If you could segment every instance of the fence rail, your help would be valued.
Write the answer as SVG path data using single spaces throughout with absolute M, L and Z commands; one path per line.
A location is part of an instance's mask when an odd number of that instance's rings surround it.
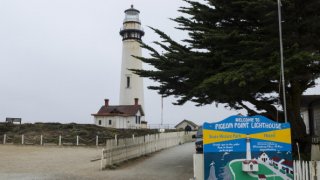
M 175 124 L 148 124 L 148 129 L 175 129 Z
M 48 145 L 67 146 L 105 146 L 106 144 L 107 139 L 110 139 L 110 137 L 94 136 L 96 137 L 90 138 L 91 139 L 78 136 L 64 136 L 60 135 L 52 136 L 47 136 L 41 135 L 35 136 L 27 135 L 29 136 L 22 134 L 23 135 L 2 134 L 4 135 L 0 135 L 0 144 L 10 144 L 31 145 L 39 145 L 44 146 Z M 117 135 L 114 137 L 117 138 Z
M 188 142 L 192 140 L 192 133 L 186 134 L 183 132 L 171 132 L 173 133 L 168 133 L 154 134 L 140 137 L 132 138 L 128 138 L 116 140 L 117 139 L 111 139 L 107 140 L 106 144 L 106 148 L 102 150 L 101 159 L 101 170 L 109 166 L 126 161 L 127 160 L 149 154 L 164 149 Z
M 294 180 L 316 180 L 320 179 L 320 161 L 295 161 L 293 162 L 294 170 Z

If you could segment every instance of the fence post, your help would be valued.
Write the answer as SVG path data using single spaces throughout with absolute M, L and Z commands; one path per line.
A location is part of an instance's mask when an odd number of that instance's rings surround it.
M 148 134 L 148 139 L 147 148 L 147 152 L 150 153 L 151 153 L 151 148 L 150 147 L 151 143 L 150 138 L 150 134 Z
M 115 143 L 117 147 L 118 145 L 118 141 L 117 134 L 115 134 Z
M 21 138 L 21 143 L 23 146 L 24 142 L 24 135 L 22 133 Z
M 80 145 L 79 144 L 79 136 L 77 134 L 76 141 L 76 146 Z
M 146 155 L 147 145 L 146 134 L 144 137 L 144 155 Z
M 42 147 L 43 143 L 43 135 L 41 133 L 40 140 L 40 144 Z
M 6 144 L 6 134 L 4 134 L 3 143 L 4 144 Z
M 98 136 L 96 136 L 96 146 L 100 145 L 98 143 Z
M 62 139 L 61 135 L 59 135 L 59 136 L 59 146 L 61 146 L 62 142 L 61 143 Z
M 319 178 L 320 176 L 320 161 L 315 161 L 315 166 L 316 170 L 315 175 L 315 179 Z
M 128 160 L 127 151 L 127 138 L 124 138 L 125 154 L 125 160 Z
M 307 162 L 308 166 L 308 172 L 309 170 L 308 175 L 311 180 L 313 178 L 312 175 L 312 161 L 309 161 Z
M 102 150 L 101 159 L 100 167 L 102 167 L 99 169 L 103 170 L 103 166 L 104 154 L 104 149 L 105 151 L 104 147 Z

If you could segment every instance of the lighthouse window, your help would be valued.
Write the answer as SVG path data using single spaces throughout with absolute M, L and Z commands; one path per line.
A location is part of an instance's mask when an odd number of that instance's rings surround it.
M 135 116 L 136 120 L 136 124 L 140 124 L 140 116 Z
M 130 88 L 130 78 L 131 77 L 127 76 L 127 88 Z

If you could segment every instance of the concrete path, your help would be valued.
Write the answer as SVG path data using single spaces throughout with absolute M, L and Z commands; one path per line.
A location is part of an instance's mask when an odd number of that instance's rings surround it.
M 37 179 L 53 180 L 57 179 L 78 180 L 87 180 L 85 179 L 94 180 L 98 179 L 115 180 L 188 180 L 193 177 L 193 164 L 192 155 L 194 152 L 194 143 L 188 143 L 183 145 L 177 146 L 154 154 L 148 157 L 142 158 L 128 163 L 115 170 L 109 170 L 99 171 L 100 161 L 91 162 L 90 160 L 98 158 L 101 152 L 101 149 L 95 148 L 70 148 L 48 147 L 22 146 L 6 146 L 0 145 L 0 179 L 6 179 L 10 180 L 21 179 L 30 180 Z
M 189 143 L 182 145 L 169 149 L 165 150 L 159 153 L 155 154 L 151 157 L 144 160 L 144 161 L 140 162 L 135 165 L 118 170 L 112 171 L 108 171 L 106 174 L 110 179 L 115 178 L 126 180 L 130 179 L 131 180 L 141 179 L 142 180 L 188 180 L 193 177 L 193 163 L 194 143 Z

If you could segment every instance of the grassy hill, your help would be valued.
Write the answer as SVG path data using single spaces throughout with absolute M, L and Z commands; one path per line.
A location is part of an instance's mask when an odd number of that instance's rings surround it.
M 136 137 L 139 136 L 144 136 L 144 135 L 157 133 L 157 130 L 145 129 L 119 129 L 100 127 L 95 125 L 89 124 L 80 124 L 72 123 L 68 124 L 52 123 L 41 123 L 27 124 L 15 125 L 11 124 L 1 123 L 0 126 L 0 144 L 3 140 L 3 135 L 6 134 L 8 138 L 7 143 L 13 143 L 17 144 L 21 143 L 21 135 L 23 134 L 25 137 L 25 142 L 32 144 L 38 144 L 40 141 L 40 136 L 42 135 L 44 139 L 44 143 L 57 143 L 60 135 L 62 136 L 63 142 L 75 143 L 76 136 L 79 136 L 81 144 L 85 144 L 90 145 L 95 144 L 95 140 L 96 136 L 99 136 L 99 143 L 103 143 L 107 139 L 111 139 L 115 137 L 116 134 L 118 138 L 127 138 L 132 137 L 133 133 Z

